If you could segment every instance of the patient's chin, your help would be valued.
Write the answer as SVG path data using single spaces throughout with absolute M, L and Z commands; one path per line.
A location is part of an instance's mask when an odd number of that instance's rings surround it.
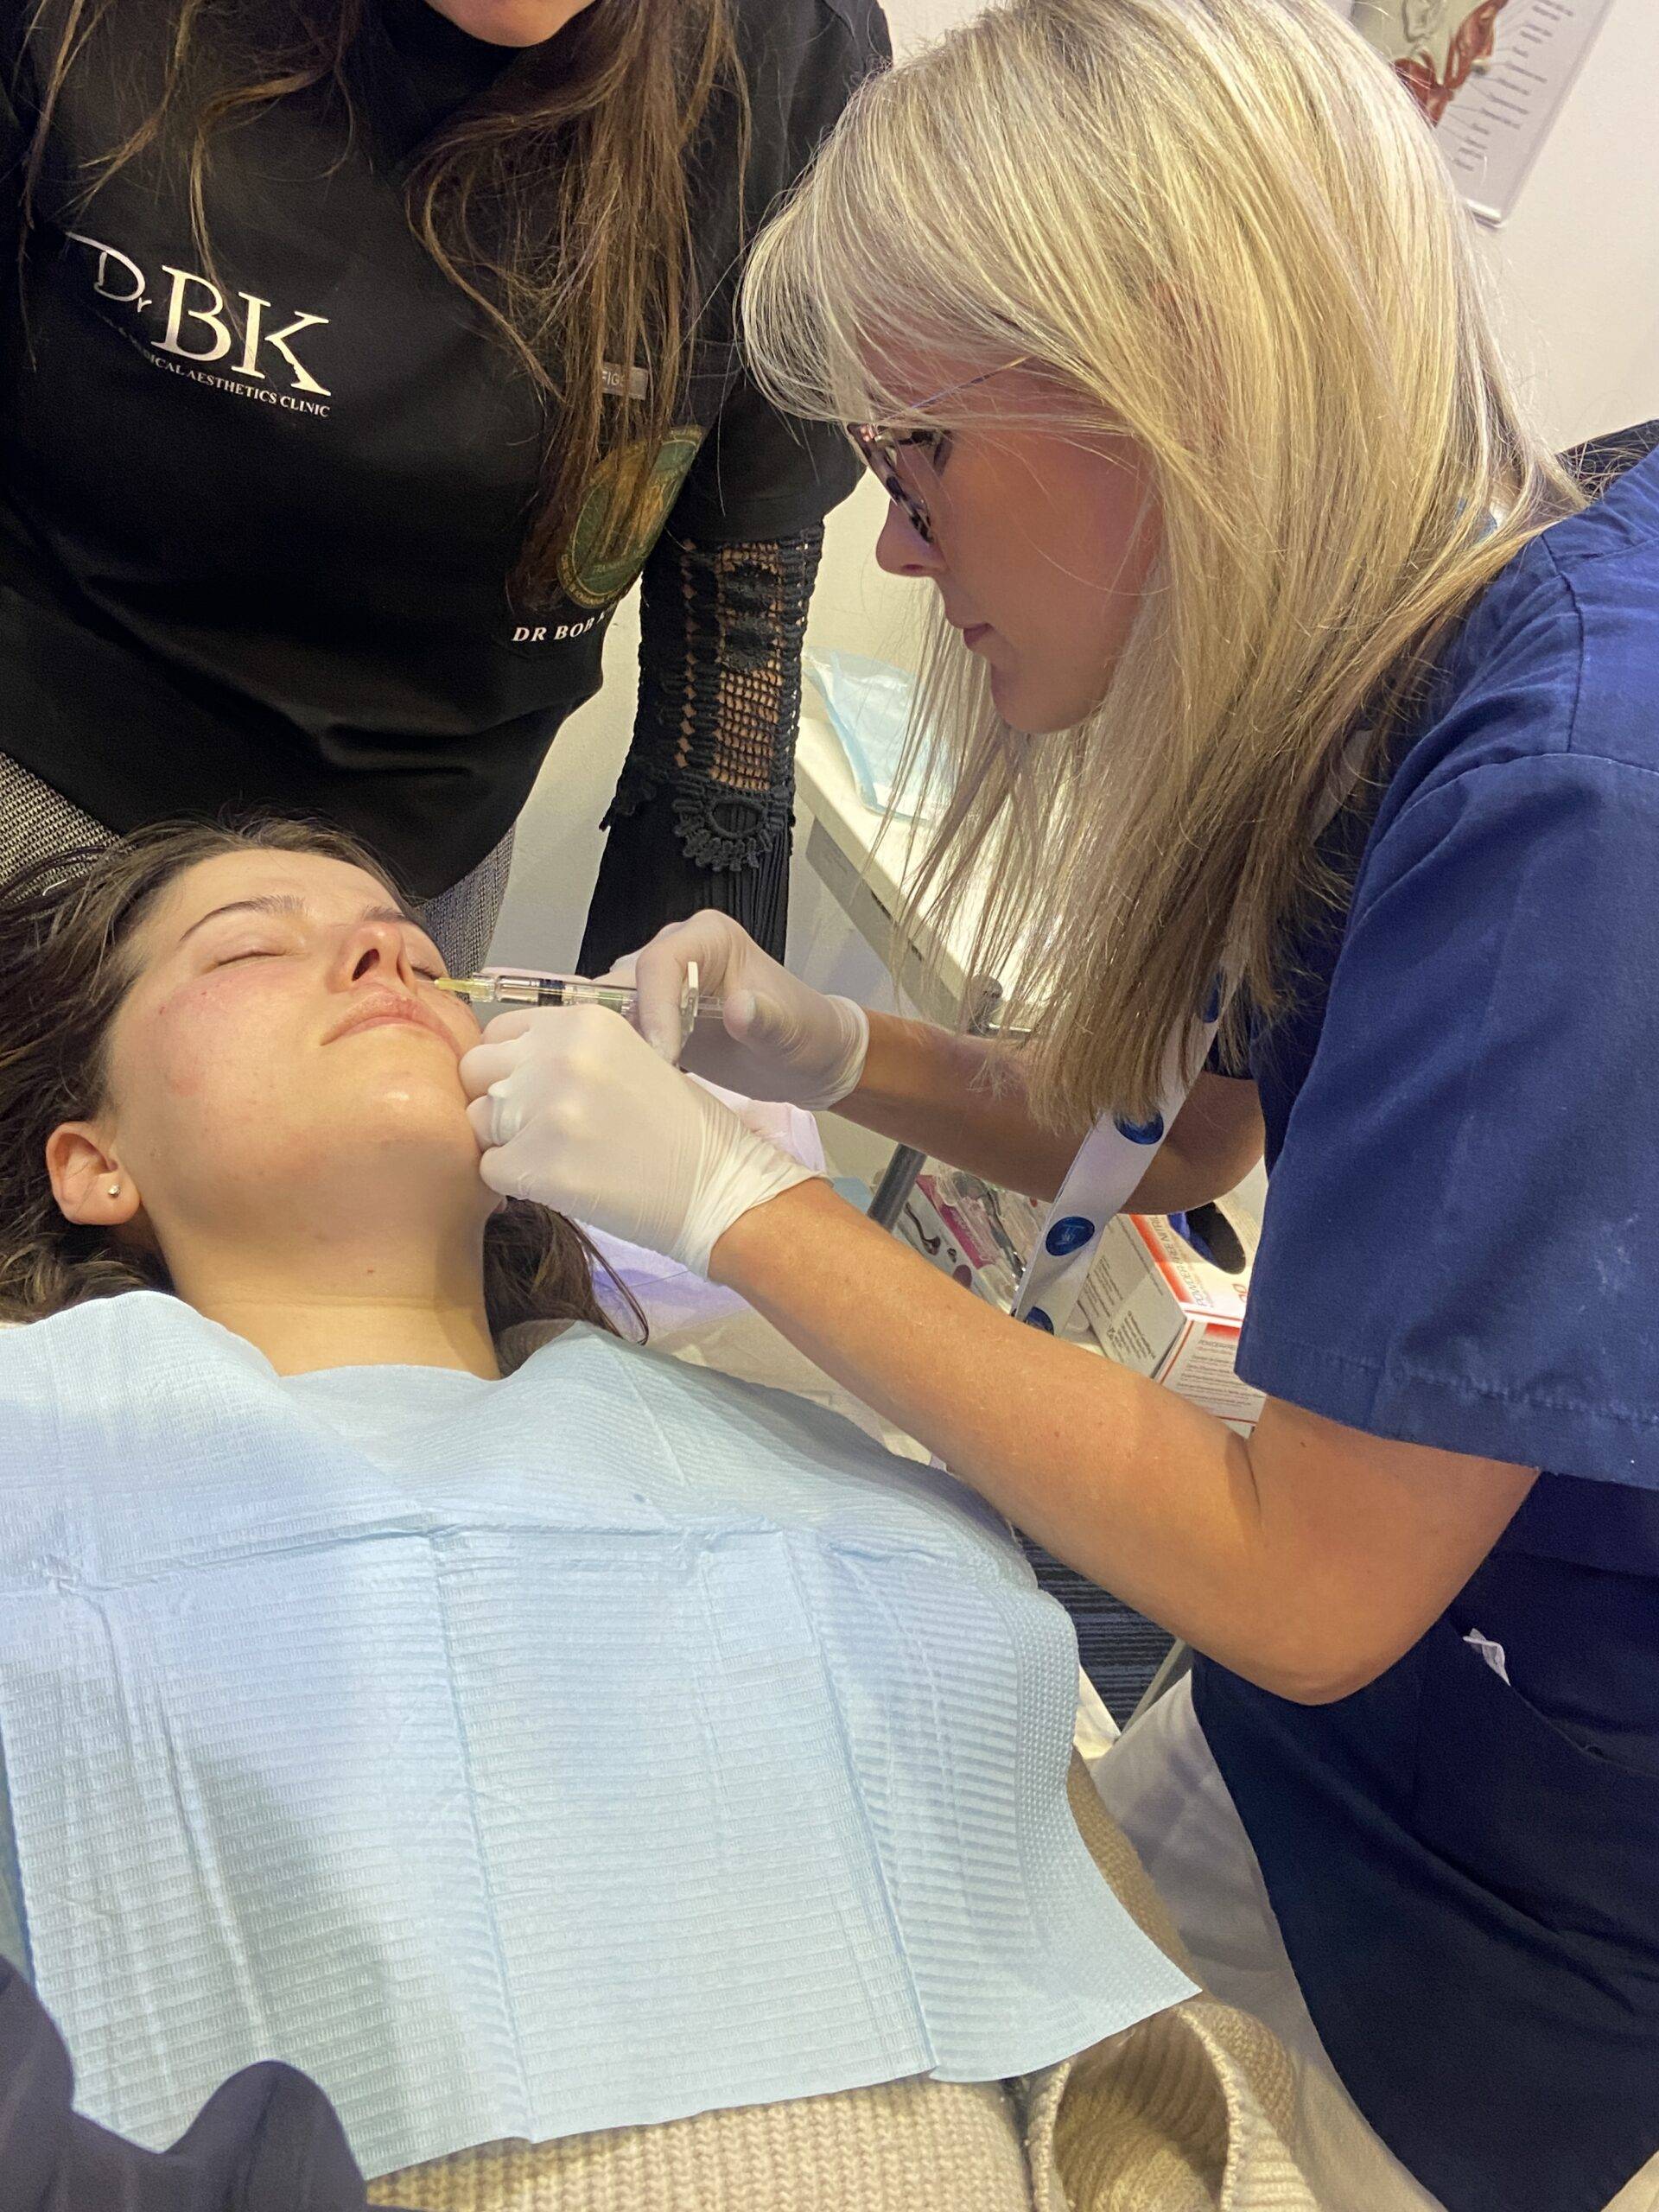
M 430 1162 L 435 1173 L 448 1168 L 463 1169 L 471 1179 L 478 1177 L 479 1150 L 458 1084 L 453 1091 L 416 1084 L 386 1083 L 365 1100 L 349 1130 L 337 1133 L 335 1147 L 366 1161 L 380 1159 Z
M 304 1214 L 317 1214 L 319 1228 L 333 1218 L 375 1217 L 380 1203 L 394 1201 L 405 1216 L 410 1207 L 448 1212 L 475 1199 L 481 1217 L 495 1203 L 479 1173 L 479 1153 L 458 1081 L 444 1084 L 388 1077 L 372 1084 L 355 1087 L 348 1104 L 319 1097 L 314 1116 L 264 1134 L 264 1141 L 240 1154 L 233 1166 L 239 1207 L 252 1195 L 264 1205 L 276 1197 Z

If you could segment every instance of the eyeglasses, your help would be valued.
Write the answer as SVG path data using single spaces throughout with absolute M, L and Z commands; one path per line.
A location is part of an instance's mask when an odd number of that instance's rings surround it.
M 952 435 L 949 429 L 925 427 L 900 432 L 868 423 L 846 424 L 846 432 L 856 451 L 925 543 L 935 543 L 928 501 L 937 495 L 938 480 L 949 453 Z M 916 404 L 919 410 L 1004 372 L 999 368 L 946 386 Z M 1005 367 L 1021 367 L 1029 357 L 1020 356 Z

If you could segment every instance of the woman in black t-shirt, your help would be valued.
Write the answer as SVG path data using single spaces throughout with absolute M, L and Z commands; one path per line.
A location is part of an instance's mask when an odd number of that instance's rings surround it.
M 853 480 L 836 435 L 783 424 L 746 376 L 734 343 L 731 292 L 747 238 L 887 48 L 875 0 L 169 0 L 170 29 L 127 0 L 0 0 L 0 868 L 168 817 L 256 803 L 314 812 L 359 833 L 401 879 L 457 967 L 482 959 L 504 887 L 513 824 L 562 721 L 598 688 L 609 615 L 643 571 L 639 710 L 581 957 L 591 970 L 665 921 L 712 902 L 775 944 L 782 934 L 801 636 L 826 512 Z

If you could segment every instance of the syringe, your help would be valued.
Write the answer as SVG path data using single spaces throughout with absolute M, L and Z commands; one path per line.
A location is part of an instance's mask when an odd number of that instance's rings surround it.
M 620 1014 L 637 1027 L 639 991 L 635 987 L 545 972 L 504 970 L 482 975 L 435 978 L 437 988 L 473 1002 L 515 1007 L 553 1007 L 595 1005 Z M 700 1017 L 720 1015 L 722 1001 L 715 995 L 700 994 L 696 963 L 688 963 L 686 979 L 680 1002 L 683 1046 Z

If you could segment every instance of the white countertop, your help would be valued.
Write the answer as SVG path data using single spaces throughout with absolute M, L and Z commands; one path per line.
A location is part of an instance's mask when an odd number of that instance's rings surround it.
M 893 919 L 900 904 L 900 886 L 916 824 L 887 819 L 861 798 L 841 744 L 823 710 L 810 695 L 802 712 L 796 756 L 798 793 L 814 826 L 804 842 L 804 856 L 823 879 L 861 934 L 885 962 L 893 951 Z M 964 912 L 946 935 L 936 985 L 927 986 L 921 973 L 937 940 L 925 925 L 909 941 L 902 982 L 906 993 L 930 1019 L 953 1024 L 957 1008 L 968 992 L 974 917 Z

